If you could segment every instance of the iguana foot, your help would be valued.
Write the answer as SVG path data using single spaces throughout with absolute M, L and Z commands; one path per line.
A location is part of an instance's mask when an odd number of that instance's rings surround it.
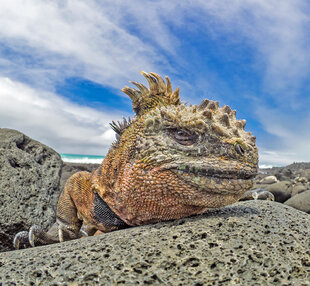
M 60 241 L 58 237 L 54 234 L 54 230 L 57 226 L 52 226 L 52 228 L 47 232 L 43 230 L 43 228 L 37 225 L 33 225 L 29 230 L 30 231 L 22 231 L 16 234 L 14 238 L 13 243 L 15 249 L 20 249 L 22 245 L 26 248 L 30 247 L 31 246 L 33 247 L 38 246 L 55 243 Z
M 29 242 L 32 247 L 34 247 L 40 245 L 49 244 L 57 242 L 57 240 L 56 240 L 49 235 L 48 234 L 47 232 L 43 230 L 43 228 L 37 225 L 34 225 L 30 228 L 29 233 Z
M 263 189 L 258 189 L 260 188 L 256 189 L 255 189 L 247 191 L 240 200 L 240 201 L 251 200 L 266 200 L 273 201 L 275 200 L 274 195 L 270 192 Z
M 96 230 L 83 225 L 83 227 L 77 232 L 75 232 L 69 227 L 62 224 L 55 223 L 47 232 L 41 227 L 37 225 L 33 225 L 28 231 L 22 231 L 16 234 L 14 238 L 13 243 L 15 249 L 20 249 L 22 245 L 23 248 L 34 247 L 39 246 L 61 242 L 78 238 L 86 237 L 93 234 Z

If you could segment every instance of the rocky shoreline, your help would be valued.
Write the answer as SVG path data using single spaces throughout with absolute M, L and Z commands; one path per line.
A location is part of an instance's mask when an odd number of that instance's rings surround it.
M 245 201 L 223 208 L 210 211 L 203 215 L 174 221 L 116 231 L 103 235 L 52 245 L 16 251 L 12 251 L 12 239 L 17 232 L 27 229 L 35 223 L 47 228 L 56 220 L 54 211 L 60 191 L 68 177 L 78 171 L 91 171 L 100 166 L 95 164 L 64 163 L 54 150 L 14 130 L 0 128 L 0 239 L 1 243 L 0 264 L 0 285 L 57 285 L 61 284 L 80 285 L 91 285 L 95 283 L 114 285 L 150 284 L 159 285 L 266 285 L 310 285 L 310 197 L 310 163 L 296 163 L 282 168 L 261 169 L 256 179 L 254 190 L 267 190 L 273 194 L 275 201 Z
M 261 191 L 263 190 L 271 192 L 274 196 L 274 201 L 287 205 L 304 212 L 310 214 L 310 163 L 306 163 L 294 163 L 284 167 L 276 167 L 269 169 L 260 169 L 259 173 L 255 180 L 255 185 L 253 186 L 253 190 Z

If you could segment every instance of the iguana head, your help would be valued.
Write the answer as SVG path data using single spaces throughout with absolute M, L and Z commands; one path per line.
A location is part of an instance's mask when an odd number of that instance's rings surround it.
M 123 165 L 118 171 L 114 180 L 113 185 L 119 195 L 119 200 L 126 201 L 127 209 L 120 211 L 115 200 L 111 201 L 117 213 L 124 217 L 130 224 L 139 224 L 147 222 L 169 219 L 202 212 L 207 208 L 220 207 L 237 201 L 252 185 L 253 179 L 257 172 L 258 158 L 258 152 L 255 142 L 255 138 L 251 133 L 244 130 L 246 120 L 236 120 L 236 112 L 228 106 L 219 107 L 218 102 L 203 100 L 200 105 L 187 105 L 181 102 L 179 96 L 179 89 L 172 92 L 170 80 L 166 76 L 166 83 L 158 74 L 141 72 L 146 78 L 149 84 L 150 89 L 139 83 L 133 82 L 139 90 L 127 87 L 122 90 L 131 97 L 136 115 L 132 122 L 127 121 L 117 124 L 113 122 L 112 127 L 119 134 L 118 142 L 114 144 L 114 153 L 118 156 L 122 153 L 123 162 L 118 162 L 118 166 Z

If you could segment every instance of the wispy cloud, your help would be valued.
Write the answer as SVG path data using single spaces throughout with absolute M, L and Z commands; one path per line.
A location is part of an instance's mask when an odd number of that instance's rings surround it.
M 154 70 L 156 62 L 164 61 L 151 45 L 146 44 L 136 36 L 117 24 L 107 11 L 94 1 L 61 1 L 57 2 L 45 1 L 24 1 L 14 0 L 2 3 L 0 11 L 0 35 L 3 42 L 19 56 L 17 62 L 14 54 L 9 58 L 11 62 L 11 69 L 19 63 L 20 71 L 15 69 L 16 75 L 22 73 L 20 77 L 26 76 L 24 69 L 29 72 L 31 65 L 35 70 L 38 66 L 45 72 L 47 77 L 55 77 L 55 73 L 62 78 L 78 75 L 82 77 L 115 87 L 119 87 L 121 81 L 128 78 L 133 73 L 136 77 L 137 72 L 143 68 L 149 70 Z M 36 84 L 36 78 L 29 78 L 32 84 Z
M 250 45 L 258 52 L 256 62 L 265 74 L 265 80 L 269 90 L 286 89 L 298 85 L 299 81 L 304 80 L 305 69 L 309 70 L 310 60 L 309 51 L 309 41 L 305 34 L 309 26 L 309 17 L 303 1 L 247 1 L 222 1 L 168 2 L 163 0 L 146 2 L 141 0 L 125 1 L 105 1 L 104 6 L 98 1 L 39 1 L 35 0 L 29 1 L 13 0 L 2 3 L 0 11 L 0 35 L 5 44 L 24 57 L 23 61 L 19 59 L 20 74 L 24 67 L 29 75 L 30 66 L 43 69 L 43 74 L 55 78 L 56 73 L 63 77 L 77 75 L 117 88 L 125 79 L 136 77 L 137 71 L 143 69 L 160 71 L 169 67 L 170 58 L 183 60 L 177 49 L 182 43 L 182 32 L 176 35 L 170 27 L 182 28 L 185 34 L 192 28 L 199 28 L 202 33 L 221 37 L 223 32 L 230 36 L 230 40 Z M 11 56 L 12 65 L 16 64 L 16 58 Z
M 296 114 L 287 112 L 273 108 L 268 108 L 264 106 L 258 106 L 256 113 L 265 130 L 277 139 L 273 142 L 265 138 L 266 142 L 262 143 L 263 148 L 260 153 L 260 161 L 266 164 L 272 164 L 283 165 L 299 161 L 310 161 L 310 135 L 309 131 L 310 121 L 310 114 L 299 114 L 302 116 L 296 116 Z
M 2 127 L 14 128 L 64 153 L 91 154 L 105 154 L 111 144 L 115 138 L 115 134 L 110 128 L 108 122 L 120 119 L 121 115 L 116 112 L 100 112 L 92 108 L 80 106 L 71 102 L 52 93 L 32 88 L 22 83 L 11 80 L 0 76 L 0 122 Z
M 267 92 L 283 92 L 287 95 L 292 95 L 293 90 L 297 88 L 307 78 L 306 74 L 310 71 L 310 57 L 309 53 L 310 41 L 307 35 L 310 27 L 309 22 L 309 7 L 307 7 L 306 2 L 301 0 L 293 1 L 258 0 L 250 1 L 243 0 L 237 1 L 217 1 L 200 1 L 200 6 L 204 9 L 200 17 L 206 17 L 206 13 L 212 19 L 217 21 L 211 25 L 207 26 L 215 32 L 223 30 L 230 34 L 231 40 L 252 46 L 256 56 L 256 68 L 262 70 Z M 218 34 L 222 37 L 222 32 Z M 287 88 L 291 89 L 288 93 Z

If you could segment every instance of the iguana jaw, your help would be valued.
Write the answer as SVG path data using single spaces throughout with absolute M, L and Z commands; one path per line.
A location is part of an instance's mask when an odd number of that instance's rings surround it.
M 227 179 L 238 180 L 236 179 L 248 180 L 252 179 L 256 176 L 256 172 L 252 172 L 243 170 L 236 171 L 238 170 L 229 170 L 214 168 L 200 166 L 194 165 L 181 165 L 176 168 L 172 168 L 171 170 L 182 176 L 182 175 L 187 174 L 191 175 L 195 177 L 202 177 L 202 178 L 206 177 L 222 179 Z
M 245 166 L 239 167 L 241 166 L 231 164 L 221 168 L 217 168 L 215 162 L 208 164 L 204 164 L 196 162 L 196 164 L 169 164 L 165 165 L 164 169 L 168 170 L 175 174 L 176 177 L 188 184 L 204 192 L 213 193 L 230 194 L 243 193 L 251 187 L 253 183 L 253 180 L 257 173 L 256 167 Z
M 181 180 L 203 192 L 212 193 L 216 193 L 224 195 L 228 194 L 232 194 L 243 193 L 249 189 L 252 186 L 253 182 L 251 179 L 233 178 L 221 177 L 213 175 L 208 177 L 207 175 L 203 176 L 190 173 L 178 172 L 177 170 L 176 174 Z

